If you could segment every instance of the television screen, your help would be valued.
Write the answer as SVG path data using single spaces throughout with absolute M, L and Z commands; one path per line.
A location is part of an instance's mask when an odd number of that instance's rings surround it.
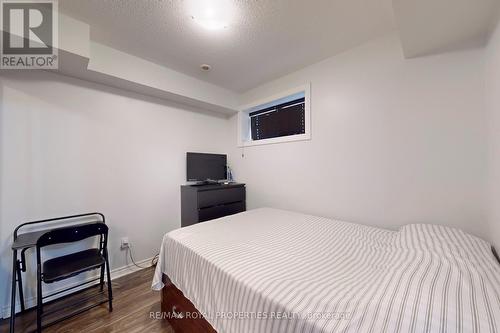
M 222 154 L 217 154 L 197 153 L 187 152 L 187 181 L 205 181 L 210 180 L 214 181 L 226 179 L 226 174 L 227 156 Z

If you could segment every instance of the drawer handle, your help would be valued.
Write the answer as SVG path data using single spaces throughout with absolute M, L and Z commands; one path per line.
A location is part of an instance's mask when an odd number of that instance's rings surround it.
M 176 312 L 176 307 L 175 305 L 173 306 L 171 311 L 174 317 L 175 318 L 179 319 L 183 319 L 184 317 L 182 313 L 178 312 Z

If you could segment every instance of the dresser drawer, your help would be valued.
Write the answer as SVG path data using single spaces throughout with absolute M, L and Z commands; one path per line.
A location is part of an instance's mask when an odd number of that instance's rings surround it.
M 239 213 L 245 211 L 246 207 L 245 206 L 245 202 L 237 202 L 237 203 L 215 206 L 207 208 L 203 208 L 199 209 L 199 221 L 201 222 L 210 220 L 222 217 L 228 215 Z
M 212 190 L 204 191 L 200 191 L 198 194 L 198 208 L 205 208 L 223 204 L 239 202 L 240 201 L 245 201 L 245 187 L 236 187 L 234 188 L 228 188 Z
M 181 226 L 186 227 L 200 222 L 218 218 L 228 215 L 245 211 L 246 207 L 246 191 L 245 184 L 237 183 L 225 185 L 218 184 L 216 185 L 199 185 L 195 186 L 189 185 L 185 185 L 181 186 Z

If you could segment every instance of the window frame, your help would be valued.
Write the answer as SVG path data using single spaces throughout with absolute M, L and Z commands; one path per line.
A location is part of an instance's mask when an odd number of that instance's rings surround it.
M 238 114 L 238 134 L 237 147 L 244 147 L 271 144 L 311 140 L 311 112 L 310 101 L 311 93 L 310 82 L 301 86 L 264 98 L 240 107 Z M 276 102 L 276 104 L 281 104 L 280 100 L 285 99 L 303 92 L 305 101 L 304 104 L 304 127 L 305 133 L 279 137 L 257 140 L 253 140 L 251 134 L 251 126 L 250 113 L 255 111 L 259 107 Z

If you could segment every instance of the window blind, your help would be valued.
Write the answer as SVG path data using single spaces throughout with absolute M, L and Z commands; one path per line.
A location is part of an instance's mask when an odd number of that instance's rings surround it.
M 249 115 L 251 119 L 251 132 L 252 140 L 259 140 L 292 135 L 305 134 L 305 98 L 300 98 L 295 100 L 252 112 Z

